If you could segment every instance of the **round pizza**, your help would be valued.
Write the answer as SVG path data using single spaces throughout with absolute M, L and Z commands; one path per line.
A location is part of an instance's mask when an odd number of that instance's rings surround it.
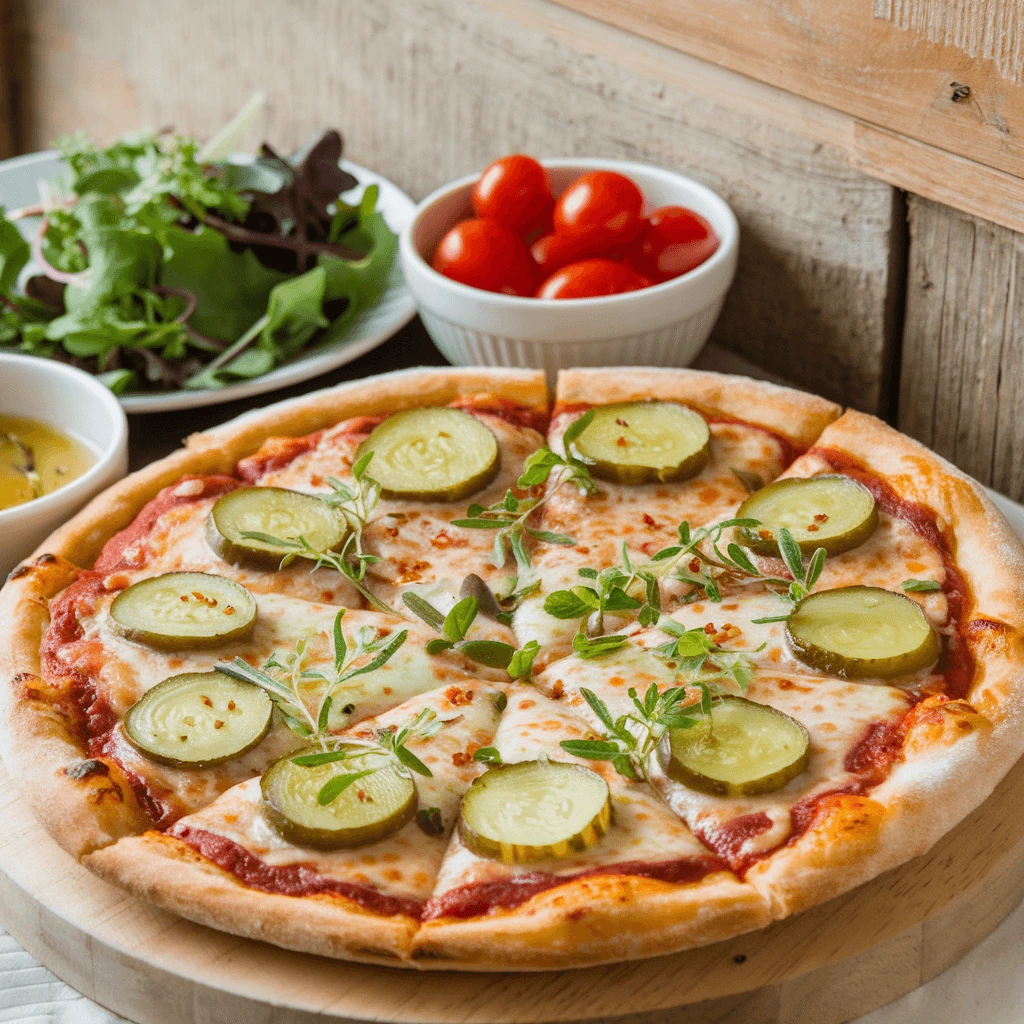
M 387 374 L 278 404 L 189 439 L 183 449 L 108 489 L 12 574 L 0 600 L 1 655 L 7 768 L 53 838 L 90 869 L 151 903 L 201 923 L 296 950 L 365 962 L 430 969 L 535 970 L 634 959 L 721 940 L 809 908 L 923 852 L 986 798 L 1024 749 L 1024 550 L 980 487 L 934 454 L 874 418 L 768 382 L 687 370 L 608 368 L 562 372 L 553 400 L 539 371 L 443 368 Z

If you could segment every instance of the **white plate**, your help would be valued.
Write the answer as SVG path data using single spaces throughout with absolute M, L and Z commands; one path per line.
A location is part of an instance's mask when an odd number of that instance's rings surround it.
M 215 390 L 126 395 L 120 399 L 128 413 L 166 412 L 228 402 L 276 390 L 313 378 L 354 360 L 384 342 L 408 323 L 415 314 L 415 303 L 405 284 L 396 258 L 387 289 L 377 304 L 358 319 L 344 338 L 323 347 L 309 349 L 263 376 Z M 57 153 L 50 151 L 0 161 L 0 205 L 11 210 L 39 203 L 38 183 L 61 175 L 63 167 Z M 364 185 L 377 184 L 380 189 L 378 208 L 392 231 L 398 235 L 414 215 L 415 204 L 411 198 L 389 180 L 365 168 L 343 160 L 340 165 L 359 180 L 357 195 Z

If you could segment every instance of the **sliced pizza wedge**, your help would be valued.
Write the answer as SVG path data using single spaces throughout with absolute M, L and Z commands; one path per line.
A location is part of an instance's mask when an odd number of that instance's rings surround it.
M 688 370 L 636 370 L 611 374 L 584 370 L 562 371 L 548 438 L 553 451 L 565 456 L 565 430 L 570 430 L 572 452 L 588 467 L 593 485 L 583 488 L 558 469 L 549 478 L 544 506 L 533 526 L 543 535 L 564 538 L 563 542 L 541 544 L 533 557 L 541 589 L 524 601 L 515 616 L 515 629 L 521 640 L 536 640 L 545 646 L 539 665 L 566 654 L 579 622 L 568 605 L 554 616 L 544 606 L 550 593 L 594 585 L 579 572 L 590 574 L 619 565 L 628 577 L 656 554 L 679 545 L 681 524 L 690 532 L 729 519 L 752 490 L 776 478 L 840 413 L 839 407 L 820 398 L 765 383 Z M 610 622 L 632 602 L 621 598 L 609 602 Z M 668 601 L 680 591 L 665 577 L 664 596 Z M 658 574 L 666 565 L 647 567 Z M 592 417 L 580 431 L 581 417 Z
M 50 602 L 49 621 L 40 637 L 40 672 L 26 679 L 10 713 L 9 751 L 43 791 L 62 790 L 64 805 L 42 804 L 39 810 L 62 843 L 76 854 L 153 825 L 162 827 L 208 804 L 229 787 L 262 773 L 268 764 L 299 745 L 319 726 L 334 733 L 443 684 L 464 685 L 478 677 L 480 667 L 455 650 L 427 654 L 432 633 L 424 626 L 379 613 L 339 608 L 272 594 L 251 594 L 232 580 L 207 574 L 181 573 L 152 577 L 136 572 L 105 574 L 55 564 L 41 567 L 49 575 L 63 570 L 68 585 Z M 250 615 L 249 627 L 239 635 L 216 634 Z M 189 634 L 212 618 L 213 637 Z
M 464 796 L 458 832 L 452 840 L 414 943 L 413 956 L 434 966 L 450 964 L 477 969 L 538 969 L 605 962 L 677 950 L 766 924 L 768 903 L 730 871 L 724 860 L 708 851 L 645 783 L 622 778 L 611 767 L 574 757 L 561 747 L 561 741 L 585 738 L 590 726 L 572 705 L 519 686 L 513 689 L 488 756 L 492 766 Z
M 254 778 L 229 789 L 211 805 L 176 822 L 169 830 L 126 839 L 86 857 L 85 864 L 100 874 L 164 908 L 204 924 L 300 950 L 349 959 L 393 964 L 409 958 L 423 906 L 430 895 L 457 817 L 462 795 L 484 767 L 472 754 L 491 743 L 506 693 L 496 684 L 474 681 L 422 693 L 320 745 L 281 758 L 261 780 Z M 416 770 L 408 769 L 381 740 L 402 735 L 402 729 L 412 729 L 401 749 L 416 758 Z M 346 759 L 309 766 L 294 761 L 323 756 L 323 750 L 349 753 Z M 324 801 L 324 784 L 357 776 Z

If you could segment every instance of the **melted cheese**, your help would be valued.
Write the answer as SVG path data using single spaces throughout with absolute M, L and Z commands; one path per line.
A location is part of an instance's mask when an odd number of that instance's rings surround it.
M 392 836 L 359 848 L 325 851 L 298 847 L 284 840 L 262 815 L 259 779 L 252 779 L 224 793 L 214 804 L 182 820 L 182 824 L 210 831 L 233 840 L 272 866 L 308 865 L 325 877 L 368 886 L 386 894 L 425 901 L 430 895 L 455 822 L 463 793 L 484 767 L 472 759 L 472 753 L 491 742 L 498 719 L 496 697 L 503 690 L 492 684 L 474 683 L 421 694 L 377 718 L 365 721 L 345 734 L 362 739 L 374 739 L 378 731 L 389 726 L 401 727 L 427 707 L 447 723 L 429 740 L 411 739 L 407 746 L 433 771 L 431 778 L 413 774 L 420 808 L 438 808 L 446 831 L 434 837 L 423 832 L 413 819 Z
M 311 572 L 314 562 L 299 558 L 283 569 L 264 570 L 235 566 L 220 558 L 210 547 L 206 540 L 207 518 L 217 498 L 211 497 L 169 508 L 158 520 L 148 535 L 125 548 L 124 557 L 133 565 L 146 569 L 148 575 L 177 571 L 209 572 L 233 579 L 256 593 L 279 593 L 319 602 L 340 604 L 349 607 L 361 607 L 362 599 L 350 582 L 335 570 L 325 567 Z M 196 481 L 186 481 L 178 487 L 185 488 Z
M 500 468 L 495 480 L 472 497 L 456 503 L 382 500 L 372 521 L 364 532 L 364 547 L 382 560 L 371 567 L 370 574 L 399 591 L 409 584 L 429 584 L 442 579 L 459 581 L 472 572 L 491 582 L 509 574 L 503 567 L 495 566 L 490 556 L 494 537 L 492 531 L 457 528 L 450 521 L 465 517 L 469 503 L 487 506 L 500 501 L 521 475 L 524 460 L 544 442 L 534 430 L 514 426 L 497 416 L 474 412 L 493 432 L 498 440 Z M 351 484 L 351 465 L 356 451 L 366 434 L 351 434 L 343 424 L 325 432 L 314 450 L 298 456 L 286 467 L 268 472 L 258 482 L 313 493 L 329 491 L 329 475 Z
M 460 885 L 490 881 L 538 871 L 567 876 L 606 865 L 636 862 L 653 863 L 682 858 L 707 856 L 707 851 L 648 785 L 623 778 L 606 762 L 582 761 L 561 749 L 559 741 L 584 738 L 589 731 L 589 723 L 567 702 L 554 700 L 519 685 L 510 691 L 507 709 L 502 718 L 493 742 L 507 764 L 542 757 L 582 764 L 602 775 L 610 787 L 614 819 L 608 833 L 592 848 L 565 858 L 510 865 L 472 853 L 455 834 L 440 872 L 433 895 L 440 895 Z

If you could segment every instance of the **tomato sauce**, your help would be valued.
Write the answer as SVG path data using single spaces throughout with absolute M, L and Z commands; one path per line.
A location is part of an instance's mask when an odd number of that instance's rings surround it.
M 131 524 L 111 537 L 96 560 L 94 570 L 100 573 L 108 573 L 120 570 L 142 568 L 145 564 L 145 556 L 141 542 L 146 540 L 164 514 L 172 509 L 226 493 L 241 485 L 236 478 L 224 475 L 185 476 L 175 483 L 163 489 L 143 507 Z M 195 481 L 203 486 L 195 492 L 178 493 L 181 485 Z M 127 551 L 137 545 L 138 549 L 133 555 L 126 555 Z
M 387 895 L 370 886 L 325 877 L 309 864 L 278 866 L 270 865 L 231 839 L 205 830 L 185 825 L 176 825 L 166 832 L 249 887 L 272 894 L 299 897 L 319 895 L 344 897 L 370 912 L 382 916 L 402 915 L 419 921 L 423 905 L 414 899 Z
M 286 467 L 299 456 L 316 448 L 324 432 L 320 430 L 301 437 L 269 437 L 254 454 L 239 461 L 236 466 L 236 472 L 241 479 L 249 484 L 255 484 L 268 472 Z
M 484 915 L 495 909 L 514 909 L 541 893 L 583 878 L 606 875 L 649 878 L 675 884 L 689 884 L 697 882 L 713 872 L 727 870 L 726 862 L 716 857 L 687 857 L 652 863 L 637 861 L 606 865 L 568 875 L 556 875 L 545 872 L 529 872 L 487 882 L 469 883 L 432 898 L 425 904 L 422 920 L 431 920 L 443 917 L 468 918 Z
M 517 427 L 532 429 L 544 435 L 550 419 L 546 410 L 522 405 L 516 402 L 489 394 L 488 393 L 461 396 L 450 403 L 449 407 L 470 413 L 479 412 L 495 416 Z

